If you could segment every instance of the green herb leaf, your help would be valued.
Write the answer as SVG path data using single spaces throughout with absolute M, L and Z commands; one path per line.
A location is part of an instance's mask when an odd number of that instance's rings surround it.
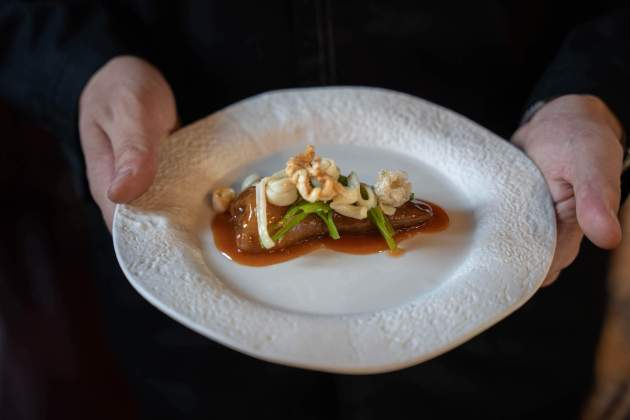
M 347 187 L 348 185 L 348 180 L 347 176 L 341 175 L 338 178 L 338 182 L 344 186 Z

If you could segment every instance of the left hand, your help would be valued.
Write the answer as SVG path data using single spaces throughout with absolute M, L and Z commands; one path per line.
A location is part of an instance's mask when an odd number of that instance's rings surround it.
M 91 194 L 101 210 L 105 222 L 110 232 L 116 203 L 127 203 L 143 194 L 153 182 L 157 168 L 157 156 L 160 142 L 174 130 L 177 124 L 177 115 L 175 97 L 167 81 L 158 69 L 148 62 L 138 57 L 128 56 L 116 56 L 106 63 L 92 76 L 84 88 L 79 101 L 79 129 L 82 148 L 84 155 Z
M 542 286 L 547 286 L 556 280 L 561 271 L 573 262 L 577 255 L 584 235 L 600 248 L 612 249 L 621 242 L 621 230 L 617 214 L 620 203 L 620 177 L 622 169 L 623 148 L 620 142 L 622 131 L 621 125 L 603 101 L 596 97 L 584 95 L 566 95 L 551 101 L 541 108 L 530 121 L 519 128 L 513 136 L 512 142 L 523 150 L 539 167 L 548 185 L 555 205 L 557 222 L 557 239 L 556 252 L 549 272 Z

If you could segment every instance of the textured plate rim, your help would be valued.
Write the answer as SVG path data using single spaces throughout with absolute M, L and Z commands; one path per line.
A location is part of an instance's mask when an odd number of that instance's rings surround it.
M 451 340 L 446 344 L 439 346 L 433 351 L 420 354 L 415 357 L 409 357 L 404 360 L 370 366 L 371 365 L 339 366 L 332 364 L 309 361 L 304 363 L 288 358 L 284 355 L 275 356 L 244 348 L 243 344 L 220 332 L 208 329 L 208 327 L 178 312 L 153 295 L 126 265 L 123 252 L 120 248 L 120 229 L 122 222 L 121 211 L 128 210 L 134 206 L 122 206 L 118 205 L 115 210 L 112 233 L 116 256 L 124 273 L 134 288 L 148 301 L 167 315 L 186 326 L 199 333 L 237 351 L 271 362 L 297 367 L 316 370 L 341 373 L 365 374 L 386 372 L 396 370 L 423 362 L 458 346 L 508 316 L 528 301 L 537 290 L 544 279 L 544 275 L 540 276 L 527 291 L 523 293 L 508 306 L 503 307 L 503 311 L 494 317 L 488 318 L 477 324 L 475 328 L 469 328 L 466 333 L 459 334 L 457 339 Z M 332 87 L 329 88 L 292 89 L 261 94 L 231 106 L 227 109 L 237 106 L 243 102 L 269 95 L 300 93 L 306 91 L 357 90 L 373 91 L 404 96 L 409 96 L 401 93 L 377 88 L 346 88 Z M 426 102 L 418 98 L 410 97 L 414 101 L 419 100 L 447 114 L 454 115 L 459 119 L 465 120 L 466 124 L 478 127 L 484 131 L 488 131 L 466 118 L 440 106 Z M 555 218 L 549 221 L 551 230 L 550 234 L 552 238 L 551 249 L 555 249 L 556 233 Z M 552 261 L 553 253 L 550 253 L 543 265 L 541 272 L 546 273 Z M 537 176 L 542 179 L 540 172 L 534 164 L 525 157 L 531 167 L 537 172 Z M 523 156 L 522 152 L 513 146 L 508 145 Z M 550 199 L 547 205 L 551 206 Z

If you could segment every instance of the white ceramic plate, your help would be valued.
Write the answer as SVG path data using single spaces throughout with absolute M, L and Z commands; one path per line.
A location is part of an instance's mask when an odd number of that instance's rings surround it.
M 387 90 L 367 88 L 322 88 L 270 92 L 238 103 L 178 131 L 162 144 L 158 176 L 152 188 L 132 205 L 117 206 L 113 229 L 114 245 L 121 266 L 132 285 L 153 305 L 188 327 L 231 348 L 259 358 L 289 365 L 332 372 L 371 373 L 390 371 L 416 364 L 453 348 L 507 316 L 530 298 L 540 285 L 551 263 L 555 245 L 555 216 L 546 185 L 535 165 L 517 149 L 478 125 L 450 111 L 417 98 Z M 380 168 L 404 169 L 409 173 L 416 196 L 435 202 L 445 208 L 451 219 L 448 229 L 436 234 L 420 234 L 402 244 L 407 252 L 400 259 L 381 254 L 358 256 L 321 250 L 282 264 L 266 267 L 246 267 L 228 260 L 215 249 L 209 225 L 212 216 L 206 196 L 213 187 L 239 183 L 250 171 L 266 175 L 281 169 L 287 157 L 313 143 L 319 154 L 334 158 L 344 173 L 354 169 L 364 182 L 373 183 Z

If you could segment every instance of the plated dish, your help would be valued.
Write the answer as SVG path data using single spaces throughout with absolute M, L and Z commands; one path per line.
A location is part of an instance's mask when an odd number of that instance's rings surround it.
M 215 188 L 211 195 L 212 208 L 216 214 L 212 223 L 214 241 L 218 249 L 229 259 L 245 265 L 262 266 L 283 262 L 323 247 L 348 253 L 365 254 L 387 250 L 393 256 L 400 256 L 404 251 L 398 243 L 422 231 L 435 232 L 448 227 L 448 215 L 438 206 L 415 197 L 405 171 L 380 169 L 374 186 L 361 182 L 354 171 L 344 176 L 334 160 L 316 155 L 313 145 L 308 145 L 305 151 L 290 158 L 284 168 L 265 178 L 255 173 L 247 175 L 241 184 L 238 196 L 233 188 L 223 186 Z
M 551 262 L 555 246 L 555 215 L 545 181 L 533 163 L 520 151 L 487 130 L 446 109 L 405 94 L 374 88 L 321 88 L 272 92 L 242 101 L 176 132 L 162 144 L 156 183 L 137 202 L 117 207 L 113 227 L 114 246 L 120 265 L 134 288 L 152 304 L 189 328 L 238 351 L 276 363 L 331 372 L 358 373 L 385 372 L 416 364 L 449 350 L 503 319 L 529 299 L 541 284 Z M 225 186 L 240 192 L 241 182 L 252 172 L 268 176 L 285 167 L 290 158 L 305 152 L 307 145 L 313 145 L 320 156 L 333 157 L 343 176 L 355 171 L 361 184 L 376 186 L 380 169 L 405 171 L 417 197 L 446 211 L 449 223 L 437 233 L 413 235 L 397 244 L 406 251 L 394 259 L 388 252 L 349 254 L 322 247 L 281 263 L 254 267 L 228 259 L 218 248 L 211 221 L 218 220 L 208 193 Z M 322 237 L 334 243 L 326 223 L 316 215 L 326 228 Z

